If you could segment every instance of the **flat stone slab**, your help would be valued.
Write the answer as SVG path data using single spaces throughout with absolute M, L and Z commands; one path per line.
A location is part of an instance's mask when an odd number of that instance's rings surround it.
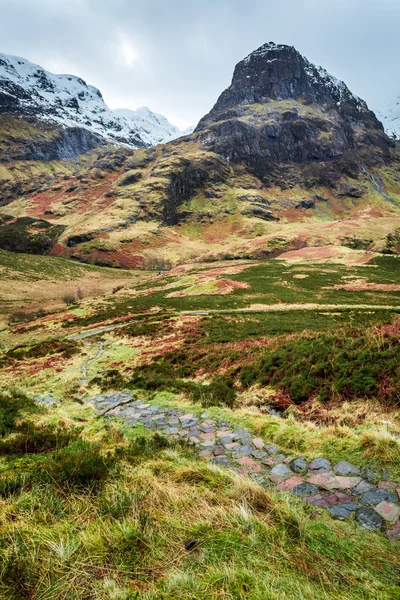
M 274 466 L 268 475 L 270 480 L 278 484 L 285 480 L 290 478 L 292 476 L 292 472 L 286 465 L 282 464 L 277 464 L 279 465 Z
M 328 490 L 345 490 L 350 489 L 354 487 L 360 483 L 361 479 L 360 477 L 350 477 L 338 476 L 331 472 L 327 472 L 316 475 L 310 476 L 309 482 L 322 488 Z
M 233 456 L 235 458 L 240 458 L 245 456 L 249 456 L 251 455 L 253 451 L 253 447 L 249 445 L 239 445 L 238 447 L 234 449 Z
M 264 443 L 262 439 L 260 438 L 254 438 L 252 441 L 253 446 L 257 449 L 260 450 L 264 447 Z
M 272 445 L 266 445 L 264 448 L 267 453 L 271 455 L 275 455 L 279 453 L 279 450 L 276 446 Z
M 358 508 L 355 513 L 355 518 L 358 523 L 363 529 L 367 529 L 372 531 L 376 530 L 380 530 L 383 528 L 384 522 L 381 516 L 377 514 L 375 510 L 371 508 Z
M 341 492 L 337 492 L 333 494 L 329 492 L 321 492 L 321 493 L 305 498 L 306 502 L 311 505 L 320 508 L 325 508 L 333 506 L 352 502 L 352 498 L 348 495 Z
M 219 456 L 224 455 L 224 451 L 225 451 L 223 447 L 218 446 L 213 448 L 213 453 L 215 456 Z
M 400 522 L 398 522 L 398 523 L 389 529 L 387 530 L 386 534 L 389 540 L 391 541 L 395 541 L 400 540 Z
M 304 473 L 307 471 L 308 467 L 308 463 L 305 457 L 298 457 L 290 463 L 290 467 L 293 472 L 296 473 Z
M 204 458 L 212 458 L 213 456 L 213 454 L 211 450 L 203 450 L 198 453 L 199 457 Z
M 361 503 L 365 506 L 376 506 L 383 501 L 387 501 L 397 503 L 398 499 L 397 495 L 392 490 L 386 489 L 375 489 L 367 492 L 363 495 L 361 499 Z
M 341 505 L 335 506 L 327 509 L 327 511 L 333 518 L 343 520 L 349 518 L 358 508 L 356 503 L 351 502 L 349 503 L 345 503 Z
M 309 468 L 309 473 L 314 474 L 329 472 L 331 469 L 331 465 L 330 461 L 324 458 L 316 458 L 310 463 Z
M 208 432 L 210 433 L 202 433 L 200 434 L 200 438 L 204 440 L 214 440 L 215 436 L 214 433 Z
M 386 521 L 391 522 L 396 522 L 400 516 L 400 506 L 391 502 L 383 501 L 375 507 L 375 511 Z
M 262 459 L 267 457 L 267 453 L 262 450 L 253 450 L 252 453 L 252 457 L 256 458 L 258 460 L 262 460 Z
M 362 469 L 361 474 L 362 478 L 366 480 L 371 483 L 376 484 L 382 480 L 389 480 L 390 478 L 389 473 L 385 469 L 373 466 L 374 465 L 367 465 Z
M 305 480 L 301 477 L 296 476 L 298 477 L 292 477 L 280 483 L 277 487 L 278 491 L 282 492 L 286 492 L 290 491 L 295 487 L 301 485 L 304 481 Z
M 262 471 L 262 466 L 251 458 L 247 456 L 237 459 L 237 461 L 241 466 L 245 467 L 254 472 L 258 473 Z
M 219 456 L 212 458 L 211 462 L 218 465 L 226 467 L 230 467 L 231 466 L 231 462 L 228 457 L 224 456 Z
M 341 461 L 333 467 L 333 471 L 337 474 L 344 476 L 355 475 L 359 475 L 360 473 L 360 469 L 354 465 L 348 462 L 343 460 L 344 461 Z
M 315 495 L 318 491 L 318 487 L 315 485 L 308 483 L 303 483 L 297 486 L 296 486 L 291 490 L 294 495 L 299 496 L 308 496 Z
M 371 491 L 375 489 L 374 485 L 364 480 L 363 479 L 360 483 L 351 490 L 353 495 L 360 496 L 361 496 L 367 492 Z

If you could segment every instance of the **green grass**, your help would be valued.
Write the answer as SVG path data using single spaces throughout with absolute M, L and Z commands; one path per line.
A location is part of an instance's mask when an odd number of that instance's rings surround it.
M 362 531 L 352 523 L 335 522 L 326 516 L 313 517 L 311 509 L 295 498 L 269 493 L 251 482 L 200 461 L 185 447 L 148 432 L 97 420 L 86 406 L 66 405 L 42 414 L 42 426 L 61 419 L 72 432 L 79 425 L 76 440 L 45 455 L 9 456 L 0 460 L 0 476 L 2 483 L 0 566 L 0 598 L 10 600 L 39 598 L 57 600 L 176 600 L 248 599 L 253 600 L 357 600 L 362 599 L 393 600 L 398 597 L 399 546 L 386 541 L 383 536 Z M 187 551 L 184 544 L 194 539 L 194 549 Z

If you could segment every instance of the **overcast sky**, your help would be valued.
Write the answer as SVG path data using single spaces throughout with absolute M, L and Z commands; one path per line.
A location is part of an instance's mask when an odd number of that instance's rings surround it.
M 235 64 L 253 50 L 268 41 L 293 45 L 313 62 L 323 66 L 332 74 L 342 79 L 375 110 L 400 94 L 400 76 L 398 64 L 400 57 L 400 0 L 0 0 L 0 52 L 21 56 L 53 72 L 78 75 L 100 89 L 107 104 L 112 108 L 136 108 L 144 105 L 167 116 L 170 121 L 182 128 L 195 124 L 212 106 L 221 92 L 229 85 Z

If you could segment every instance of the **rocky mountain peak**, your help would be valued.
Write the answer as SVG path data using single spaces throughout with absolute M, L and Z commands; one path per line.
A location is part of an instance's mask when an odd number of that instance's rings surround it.
M 269 42 L 251 53 L 236 65 L 231 84 L 220 96 L 212 109 L 199 123 L 195 131 L 199 135 L 202 148 L 219 154 L 229 161 L 241 163 L 248 167 L 267 184 L 290 185 L 337 185 L 344 174 L 355 179 L 369 167 L 380 165 L 389 160 L 391 142 L 384 132 L 382 125 L 364 101 L 352 93 L 343 81 L 336 79 L 324 69 L 313 64 L 293 47 Z
M 307 104 L 315 103 L 323 106 L 327 109 L 334 109 L 347 116 L 357 120 L 362 119 L 369 111 L 365 102 L 353 94 L 343 82 L 330 75 L 326 70 L 313 64 L 300 54 L 293 46 L 281 45 L 269 42 L 254 51 L 236 65 L 230 87 L 222 93 L 214 107 L 209 114 L 200 121 L 197 130 L 201 130 L 212 122 L 218 121 L 226 117 L 226 112 L 238 105 L 257 104 L 273 101 L 300 100 Z

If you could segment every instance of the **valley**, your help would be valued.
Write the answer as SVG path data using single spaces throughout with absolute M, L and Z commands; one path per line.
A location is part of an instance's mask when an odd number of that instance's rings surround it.
M 338 600 L 395 600 L 398 596 L 400 521 L 400 143 L 387 135 L 374 113 L 345 84 L 311 63 L 294 48 L 270 42 L 237 63 L 231 84 L 193 130 L 183 134 L 152 111 L 111 111 L 103 102 L 101 92 L 74 76 L 52 74 L 22 58 L 0 56 L 0 598 L 6 600 Z M 150 131 L 138 126 L 138 117 L 159 125 Z

